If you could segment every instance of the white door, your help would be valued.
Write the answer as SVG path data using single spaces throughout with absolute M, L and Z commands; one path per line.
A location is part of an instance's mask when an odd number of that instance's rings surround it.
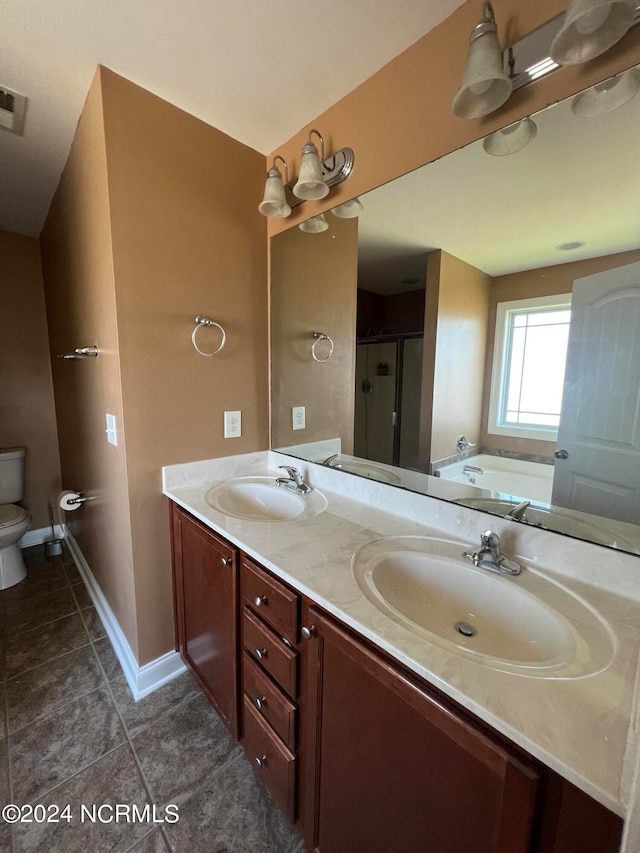
M 640 525 L 640 262 L 620 268 L 576 280 L 573 288 L 572 309 L 562 410 L 558 436 L 552 498 L 554 504 Z

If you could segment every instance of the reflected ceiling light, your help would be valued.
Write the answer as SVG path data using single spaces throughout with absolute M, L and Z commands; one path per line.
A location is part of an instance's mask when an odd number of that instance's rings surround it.
M 288 183 L 288 167 L 286 162 L 279 154 L 274 157 L 272 168 L 269 169 L 265 185 L 265 191 L 263 201 L 259 204 L 258 209 L 260 213 L 269 218 L 283 218 L 289 216 L 291 212 L 291 208 L 286 199 L 285 190 L 285 186 L 280 172 L 276 165 L 276 161 L 279 160 L 284 164 L 285 174 L 285 179 Z
M 328 230 L 329 226 L 323 214 L 319 214 L 303 222 L 298 225 L 300 230 L 307 233 L 319 233 Z
M 495 18 L 491 2 L 484 2 L 483 7 L 483 17 L 470 35 L 470 43 L 465 66 L 462 84 L 453 101 L 453 111 L 456 116 L 463 118 L 476 118 L 484 116 L 496 110 L 506 102 L 512 93 L 512 82 L 503 69 L 502 50 L 498 39 Z
M 483 144 L 484 151 L 493 156 L 506 156 L 522 150 L 532 142 L 537 134 L 537 126 L 531 118 L 526 118 L 485 137 Z
M 572 0 L 565 17 L 564 23 L 552 42 L 550 52 L 551 58 L 560 65 L 570 65 L 582 63 L 601 55 L 623 37 L 633 24 L 636 10 L 636 0 Z
M 358 197 L 352 199 L 337 206 L 331 210 L 331 213 L 338 218 L 356 218 L 363 212 L 364 208 Z
M 309 138 L 302 151 L 299 176 L 297 182 L 293 188 L 294 195 L 303 200 L 316 200 L 324 198 L 329 192 L 329 188 L 324 179 L 322 171 L 322 162 L 325 158 L 324 153 L 324 141 L 322 136 L 316 129 L 310 129 Z M 321 157 L 311 138 L 313 133 L 320 139 Z
M 563 252 L 576 250 L 585 246 L 587 244 L 583 241 L 573 241 L 560 244 L 555 247 L 557 251 L 563 251 Z
M 634 68 L 606 80 L 577 95 L 572 101 L 571 110 L 577 117 L 593 117 L 607 114 L 622 106 L 636 96 L 640 90 L 640 69 Z

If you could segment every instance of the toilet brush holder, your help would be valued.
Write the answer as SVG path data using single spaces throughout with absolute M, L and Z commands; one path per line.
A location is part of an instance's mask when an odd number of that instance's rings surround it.
M 53 509 L 50 503 L 49 505 L 49 518 L 52 536 L 51 540 L 45 541 L 44 546 L 45 558 L 48 558 L 56 556 L 60 556 L 63 552 L 62 539 L 55 539 L 55 533 Z

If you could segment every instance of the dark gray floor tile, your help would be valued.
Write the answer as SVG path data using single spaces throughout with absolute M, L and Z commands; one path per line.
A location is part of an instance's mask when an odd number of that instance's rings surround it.
M 72 588 L 73 594 L 80 610 L 83 610 L 93 606 L 92 600 L 84 583 L 73 585 Z
M 82 618 L 84 619 L 88 633 L 92 640 L 97 640 L 106 637 L 106 632 L 102 622 L 95 608 L 93 606 L 82 611 Z
M 6 692 L 9 715 L 9 731 L 13 732 L 41 717 L 53 712 L 63 705 L 97 688 L 103 681 L 99 665 L 91 646 L 85 646 L 11 679 L 6 682 Z
M 119 710 L 128 731 L 132 736 L 138 734 L 164 714 L 201 693 L 190 674 L 185 673 L 138 702 L 134 700 L 119 663 L 109 640 L 106 638 L 97 642 L 95 646 L 109 682 Z
M 16 825 L 14 839 L 16 853 L 102 853 L 113 853 L 127 850 L 152 829 L 154 825 L 144 822 L 93 822 L 87 818 L 81 821 L 81 803 L 88 807 L 106 804 L 112 806 L 117 803 L 136 804 L 141 812 L 148 801 L 140 775 L 128 744 L 124 744 L 42 798 L 40 803 L 70 804 L 73 817 L 72 823 Z M 108 816 L 107 810 L 103 810 L 103 816 Z
M 240 755 L 240 747 L 229 734 L 218 716 L 208 703 L 204 696 L 199 696 L 189 702 L 184 703 L 170 713 L 163 716 L 133 739 L 132 744 L 147 779 L 155 803 L 160 805 L 185 802 L 216 769 L 224 767 Z
M 2 591 L 2 601 L 6 612 L 10 612 L 16 602 L 33 599 L 67 587 L 68 586 L 65 574 L 61 565 L 50 562 L 39 565 L 28 567 L 26 578 L 19 583 Z
M 158 830 L 149 834 L 141 841 L 127 851 L 127 853 L 170 853 L 170 848 L 167 846 L 160 830 Z
M 72 558 L 65 558 L 63 565 L 64 565 L 64 570 L 69 583 L 73 585 L 84 583 L 83 579 Z M 66 563 L 66 559 L 70 559 L 70 562 Z
M 80 771 L 125 741 L 125 736 L 114 705 L 105 685 L 48 716 L 22 729 L 11 737 L 11 752 L 14 799 L 20 803 L 30 802 L 40 797 L 52 788 Z
M 0 853 L 12 853 L 11 848 L 11 830 L 10 826 L 4 823 L 0 817 Z
M 8 678 L 89 643 L 89 637 L 79 613 L 74 613 L 40 627 L 20 634 L 8 636 L 6 640 L 6 656 L 5 665 Z
M 7 740 L 4 738 L 0 740 L 0 808 L 9 802 L 9 792 L 10 794 L 9 779 L 8 750 L 8 745 Z
M 172 825 L 165 824 L 165 832 L 176 853 L 292 853 L 300 848 L 301 838 L 254 775 L 247 760 L 243 756 L 220 772 L 210 777 L 206 784 L 185 804 L 180 808 L 180 820 Z
M 10 606 L 5 604 L 4 620 L 8 636 L 40 626 L 77 611 L 77 606 L 69 587 L 66 586 L 56 591 L 33 599 L 27 598 L 12 602 Z

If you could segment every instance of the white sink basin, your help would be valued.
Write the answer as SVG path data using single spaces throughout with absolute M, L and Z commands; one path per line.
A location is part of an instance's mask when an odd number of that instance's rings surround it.
M 220 482 L 209 489 L 205 495 L 206 502 L 215 510 L 231 517 L 247 520 L 267 522 L 288 521 L 315 515 L 323 511 L 327 505 L 326 499 L 317 489 L 302 495 L 275 484 L 275 477 L 256 477 L 240 477 Z
M 600 671 L 608 665 L 614 652 L 614 640 L 610 628 L 589 605 L 564 587 L 525 567 L 521 575 L 514 577 L 499 575 L 474 566 L 462 557 L 463 545 L 424 537 L 396 537 L 377 540 L 361 548 L 353 557 L 352 564 L 355 579 L 368 600 L 394 621 L 431 642 L 493 668 L 541 677 L 578 677 Z

